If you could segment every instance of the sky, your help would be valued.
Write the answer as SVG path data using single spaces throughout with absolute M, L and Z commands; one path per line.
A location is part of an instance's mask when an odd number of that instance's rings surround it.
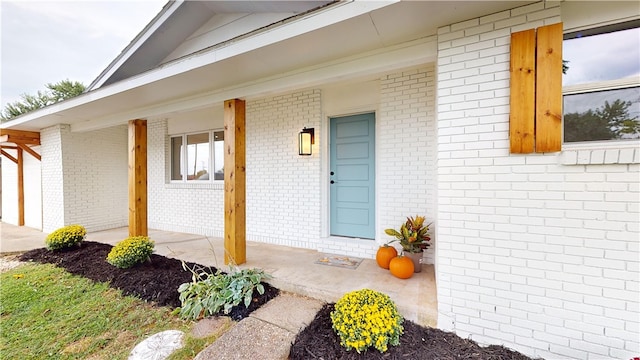
M 87 0 L 61 1 L 0 0 L 0 100 L 2 108 L 8 103 L 19 100 L 21 94 L 34 94 L 39 90 L 45 90 L 45 84 L 67 80 L 82 82 L 86 87 L 106 68 L 163 7 L 167 0 L 123 0 L 91 1 Z

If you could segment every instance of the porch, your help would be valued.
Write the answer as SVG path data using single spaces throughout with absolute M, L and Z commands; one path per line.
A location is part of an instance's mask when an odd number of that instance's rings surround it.
M 407 280 L 396 279 L 387 271 L 378 267 L 375 260 L 364 259 L 356 269 L 316 264 L 324 255 L 316 251 L 247 241 L 246 263 L 239 266 L 260 268 L 274 277 L 269 282 L 274 286 L 282 290 L 319 299 L 328 302 L 335 302 L 346 292 L 363 288 L 369 288 L 386 293 L 394 300 L 405 318 L 423 325 L 435 326 L 437 318 L 437 304 L 435 278 L 433 265 L 423 265 L 423 270 Z M 224 244 L 222 238 L 209 238 L 199 235 L 149 229 L 149 237 L 156 242 L 155 253 L 166 256 L 224 269 Z M 23 227 L 18 227 L 3 223 L 1 230 L 0 252 L 21 251 L 44 246 L 44 235 L 39 231 Z M 86 240 L 114 245 L 128 236 L 128 228 L 124 227 L 110 230 L 88 233 Z

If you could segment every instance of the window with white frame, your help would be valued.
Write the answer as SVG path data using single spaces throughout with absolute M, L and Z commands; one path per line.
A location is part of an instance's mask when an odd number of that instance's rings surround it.
M 224 180 L 223 166 L 224 156 L 223 152 L 224 142 L 224 131 L 209 131 L 204 132 L 171 136 L 170 140 L 171 174 L 171 182 L 208 182 L 214 180 Z
M 640 20 L 628 22 L 565 34 L 563 45 L 563 101 L 564 143 L 640 139 Z

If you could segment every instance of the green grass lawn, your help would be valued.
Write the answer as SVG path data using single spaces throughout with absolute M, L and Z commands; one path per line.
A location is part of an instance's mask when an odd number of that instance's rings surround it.
M 117 290 L 112 289 L 107 285 L 69 274 L 64 270 L 48 264 L 26 264 L 0 274 L 0 359 L 126 359 L 135 345 L 154 333 L 170 329 L 181 330 L 188 334 L 195 322 L 181 320 L 165 307 L 155 307 L 134 297 L 124 296 Z M 191 359 L 215 339 L 219 333 L 203 339 L 196 339 L 187 335 L 184 348 L 173 354 L 171 359 Z

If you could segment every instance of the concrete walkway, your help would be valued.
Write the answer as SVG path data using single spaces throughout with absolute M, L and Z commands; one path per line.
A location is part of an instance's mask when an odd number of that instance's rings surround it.
M 321 301 L 288 293 L 283 293 L 260 308 L 234 326 L 226 332 L 211 345 L 196 356 L 195 360 L 214 359 L 224 360 L 229 359 L 252 359 L 271 360 L 288 359 L 290 348 L 298 332 L 306 327 L 314 319 L 316 312 L 324 305 Z
M 298 300 L 307 299 L 303 304 L 287 304 L 285 300 L 273 301 L 255 314 L 235 325 L 224 337 L 236 337 L 242 335 L 242 341 L 216 342 L 215 357 L 207 357 L 207 349 L 199 359 L 214 358 L 218 359 L 263 358 L 266 353 L 262 345 L 269 345 L 273 354 L 277 353 L 276 348 L 288 349 L 299 328 L 309 323 L 323 302 L 335 302 L 347 292 L 364 288 L 377 290 L 389 295 L 405 318 L 422 325 L 435 326 L 437 317 L 437 303 L 434 270 L 432 265 L 424 265 L 421 272 L 406 280 L 397 279 L 387 271 L 377 266 L 375 260 L 364 259 L 356 269 L 352 269 L 316 264 L 323 255 L 316 251 L 247 241 L 247 262 L 239 267 L 260 268 L 274 277 L 268 282 L 282 291 L 300 295 Z M 224 250 L 223 239 L 205 237 L 200 235 L 154 230 L 149 230 L 149 237 L 156 242 L 155 253 L 226 270 L 223 259 Z M 45 234 L 37 230 L 0 223 L 0 252 L 15 252 L 44 247 Z M 127 227 L 88 233 L 86 240 L 114 245 L 128 236 Z M 309 310 L 304 314 L 295 314 L 296 307 Z M 247 357 L 239 357 L 240 352 L 246 352 Z M 224 357 L 223 351 L 229 351 L 228 357 Z M 285 301 L 284 306 L 277 305 L 281 301 Z
M 0 222 L 0 253 L 24 252 L 25 251 L 44 247 L 47 234 L 42 232 L 41 231 L 26 227 L 20 227 Z

